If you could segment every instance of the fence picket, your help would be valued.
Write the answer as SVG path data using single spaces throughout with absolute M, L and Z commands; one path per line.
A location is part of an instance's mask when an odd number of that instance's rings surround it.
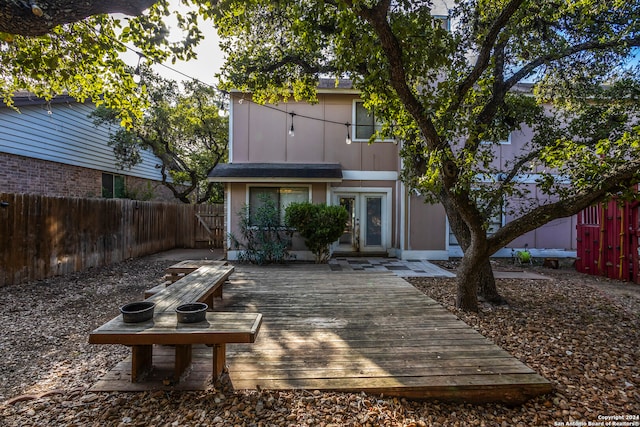
M 40 195 L 0 193 L 0 202 L 7 202 L 8 206 L 0 207 L 0 286 L 15 284 L 78 271 L 174 248 L 195 248 L 200 237 L 196 234 L 202 233 L 196 214 L 202 212 L 216 220 L 206 224 L 213 231 L 206 236 L 209 247 L 222 247 L 223 229 L 223 212 L 221 206 L 208 206 L 155 202 L 145 202 L 122 199 L 87 199 L 56 197 L 48 197 Z

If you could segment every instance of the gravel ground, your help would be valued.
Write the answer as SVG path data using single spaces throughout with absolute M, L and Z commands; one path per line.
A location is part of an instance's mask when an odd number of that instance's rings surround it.
M 478 405 L 438 402 L 418 402 L 372 395 L 299 391 L 233 391 L 213 388 L 203 392 L 92 393 L 86 390 L 95 381 L 129 353 L 124 346 L 89 345 L 86 340 L 91 330 L 118 314 L 117 307 L 140 297 L 142 291 L 161 280 L 165 268 L 174 262 L 147 258 L 129 261 L 101 269 L 0 289 L 0 299 L 2 332 L 0 338 L 0 425 L 15 426 L 38 425 L 175 426 L 489 426 L 616 425 L 640 426 L 640 286 L 580 275 L 569 269 L 552 270 L 535 267 L 531 269 L 553 277 L 550 281 L 500 280 L 498 286 L 510 305 L 498 307 L 484 305 L 478 314 L 461 313 L 453 308 L 455 285 L 451 279 L 414 278 L 410 281 L 429 296 L 439 301 L 463 320 L 554 383 L 555 392 L 514 408 L 496 404 Z

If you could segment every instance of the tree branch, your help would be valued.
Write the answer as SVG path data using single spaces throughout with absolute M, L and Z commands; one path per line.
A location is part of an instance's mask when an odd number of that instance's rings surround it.
M 591 41 L 571 46 L 563 50 L 556 51 L 538 58 L 528 63 L 506 80 L 504 84 L 506 89 L 509 89 L 528 76 L 537 68 L 547 63 L 569 57 L 577 53 L 588 51 L 609 49 L 622 46 L 635 47 L 640 47 L 640 37 L 634 37 L 634 38 L 615 40 L 605 42 Z
M 433 123 L 422 105 L 411 89 L 407 82 L 406 72 L 403 60 L 403 50 L 387 19 L 387 13 L 391 4 L 390 0 L 380 1 L 373 9 L 354 9 L 354 12 L 370 23 L 372 27 L 377 34 L 383 49 L 389 62 L 389 72 L 391 85 L 402 102 L 417 123 L 426 139 L 427 146 L 431 149 L 448 148 L 446 141 L 441 140 Z M 352 2 L 346 2 L 353 8 Z
M 491 99 L 485 105 L 480 113 L 479 113 L 475 122 L 475 128 L 471 133 L 465 144 L 465 149 L 461 151 L 460 156 L 464 156 L 470 153 L 476 153 L 481 141 L 478 137 L 479 132 L 483 131 L 486 127 L 490 125 L 494 118 L 499 106 L 503 104 L 507 90 L 503 80 L 505 61 L 506 40 L 495 46 L 494 55 L 495 60 L 493 73 L 494 79 Z
M 5 0 L 0 0 L 0 32 L 26 36 L 39 36 L 49 33 L 53 27 L 79 21 L 93 15 L 115 13 L 121 13 L 131 16 L 137 16 L 160 0 L 111 0 L 107 1 L 99 0 L 27 0 L 23 1 Z
M 522 169 L 526 164 L 528 162 L 537 159 L 542 150 L 540 148 L 529 152 L 515 163 L 509 172 L 505 174 L 501 174 L 503 178 L 499 180 L 500 184 L 494 193 L 493 197 L 489 201 L 489 207 L 492 208 L 502 203 L 502 200 L 505 193 L 505 188 L 512 183 L 516 176 L 520 175 Z
M 297 56 L 287 55 L 280 60 L 263 67 L 257 66 L 251 66 L 247 67 L 247 71 L 251 73 L 253 72 L 272 73 L 287 65 L 296 65 L 303 69 L 307 74 L 328 73 L 337 71 L 336 67 L 314 65 L 303 59 Z
M 600 179 L 596 186 L 585 189 L 574 195 L 555 202 L 540 206 L 532 210 L 520 217 L 508 223 L 487 239 L 488 243 L 487 249 L 489 256 L 504 247 L 515 238 L 525 233 L 533 230 L 547 223 L 550 219 L 567 217 L 575 214 L 601 200 L 609 194 L 628 189 L 634 183 L 638 181 L 638 172 L 640 168 L 640 159 L 632 159 L 621 165 L 619 169 L 613 171 Z
M 498 17 L 493 23 L 492 27 L 487 34 L 481 47 L 474 67 L 467 77 L 459 84 L 454 100 L 448 108 L 448 112 L 451 113 L 458 110 L 463 100 L 466 95 L 489 65 L 491 54 L 499 34 L 507 23 L 525 0 L 512 0 L 502 11 Z

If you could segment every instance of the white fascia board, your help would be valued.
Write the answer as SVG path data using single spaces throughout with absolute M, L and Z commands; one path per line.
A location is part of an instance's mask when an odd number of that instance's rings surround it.
M 372 181 L 398 181 L 398 171 L 371 171 L 349 170 L 342 170 L 343 180 L 349 180 Z
M 535 173 L 530 174 L 521 174 L 517 175 L 513 178 L 512 182 L 524 184 L 536 184 L 546 175 Z M 477 182 L 499 182 L 503 179 L 504 173 L 500 173 L 496 174 L 480 174 L 476 175 Z M 555 181 L 561 184 L 570 184 L 571 182 L 569 178 L 563 175 L 554 175 Z

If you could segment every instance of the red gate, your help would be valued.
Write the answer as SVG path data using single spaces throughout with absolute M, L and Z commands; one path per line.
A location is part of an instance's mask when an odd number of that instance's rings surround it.
M 638 202 L 620 202 L 614 199 L 611 201 L 587 208 L 578 214 L 577 235 L 577 250 L 576 269 L 580 272 L 595 275 L 601 275 L 609 278 L 640 283 L 639 263 L 640 257 L 638 253 L 639 247 L 639 234 Z

